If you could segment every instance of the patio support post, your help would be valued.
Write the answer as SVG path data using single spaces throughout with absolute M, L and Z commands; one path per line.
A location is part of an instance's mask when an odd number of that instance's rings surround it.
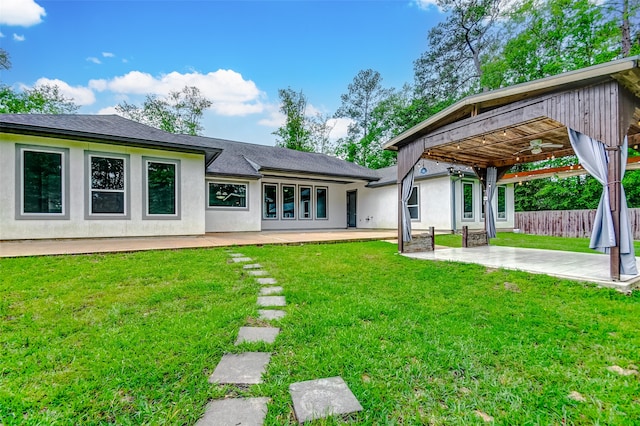
M 402 217 L 403 206 L 402 197 L 402 182 L 399 180 L 397 193 L 398 195 L 398 250 L 401 254 L 404 250 L 403 232 Z
M 608 173 L 608 179 L 610 187 L 610 209 L 612 213 L 613 225 L 615 239 L 616 245 L 610 248 L 610 278 L 615 281 L 620 281 L 620 223 L 621 183 L 621 155 L 620 146 L 606 148 L 609 154 Z

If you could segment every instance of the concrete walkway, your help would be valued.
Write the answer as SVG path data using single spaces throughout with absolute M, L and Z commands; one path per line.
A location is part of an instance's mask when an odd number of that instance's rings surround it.
M 150 250 L 215 247 L 278 244 L 292 244 L 322 242 L 360 241 L 390 239 L 397 238 L 397 232 L 393 230 L 373 230 L 339 229 L 337 230 L 302 231 L 274 231 L 252 232 L 222 233 L 210 233 L 200 236 L 148 237 L 78 239 L 35 240 L 17 241 L 0 241 L 0 257 L 16 257 L 40 255 L 85 254 L 90 253 L 124 252 Z

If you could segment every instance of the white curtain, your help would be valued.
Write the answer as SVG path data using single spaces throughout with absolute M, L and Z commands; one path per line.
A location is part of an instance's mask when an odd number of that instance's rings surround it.
M 597 180 L 603 185 L 603 192 L 597 210 L 591 237 L 590 248 L 606 253 L 610 253 L 610 247 L 616 246 L 616 241 L 610 204 L 610 191 L 608 179 L 608 166 L 609 158 L 604 144 L 570 128 L 569 130 L 569 138 L 574 151 L 583 167 Z M 628 214 L 628 209 L 624 189 L 621 184 L 620 223 L 620 273 L 627 275 L 638 275 L 635 253 Z M 625 137 L 621 153 L 621 180 L 624 175 L 627 158 L 627 138 Z
M 411 219 L 409 210 L 408 205 L 408 201 L 411 195 L 412 190 L 414 182 L 414 168 L 412 167 L 407 175 L 402 182 L 402 229 L 403 241 L 408 242 L 412 240 L 411 233 Z
M 492 206 L 492 200 L 494 196 L 497 180 L 497 167 L 488 167 L 486 175 L 486 193 L 487 199 L 485 202 L 485 213 L 487 218 L 486 223 L 487 238 L 496 238 L 496 232 L 495 217 Z

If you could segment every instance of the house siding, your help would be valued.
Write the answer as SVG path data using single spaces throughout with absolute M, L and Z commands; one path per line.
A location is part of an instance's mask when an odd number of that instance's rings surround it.
M 256 232 L 261 230 L 261 200 L 262 186 L 260 180 L 252 180 L 228 178 L 214 178 L 210 177 L 206 179 L 205 187 L 206 219 L 206 232 Z M 247 184 L 247 208 L 212 208 L 208 206 L 207 195 L 210 182 L 223 182 L 243 184 Z
M 205 203 L 202 188 L 204 177 L 204 155 L 190 154 L 99 143 L 74 141 L 64 139 L 8 134 L 0 134 L 0 181 L 5 183 L 0 188 L 0 201 L 3 207 L 0 211 L 0 240 L 29 239 L 120 237 L 170 235 L 197 235 L 205 232 L 205 215 L 202 207 Z M 20 196 L 16 181 L 16 144 L 46 147 L 65 148 L 69 150 L 68 191 L 69 218 L 62 220 L 37 219 L 27 220 L 16 219 L 16 204 Z M 86 192 L 85 151 L 105 153 L 126 154 L 129 160 L 129 183 L 128 206 L 129 218 L 109 219 L 85 219 Z M 179 219 L 143 219 L 143 210 L 145 206 L 143 195 L 144 176 L 143 157 L 176 160 L 180 160 L 180 177 L 179 181 L 180 211 Z

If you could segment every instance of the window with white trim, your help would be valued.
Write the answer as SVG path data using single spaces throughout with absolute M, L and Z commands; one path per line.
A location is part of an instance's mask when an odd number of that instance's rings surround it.
M 247 208 L 247 184 L 238 183 L 216 182 L 208 182 L 208 206 L 210 207 Z
M 411 194 L 407 202 L 407 206 L 409 211 L 410 217 L 413 220 L 419 220 L 419 191 L 418 186 L 413 186 Z
M 87 218 L 126 218 L 128 213 L 127 197 L 128 183 L 128 157 L 124 155 L 85 152 L 88 201 L 87 202 Z
M 316 219 L 327 219 L 327 211 L 328 191 L 328 187 L 315 187 L 315 208 L 316 216 L 315 214 Z
M 296 215 L 296 195 L 295 197 L 296 189 L 296 185 L 282 185 L 281 189 L 282 191 L 282 219 L 295 219 Z
M 149 219 L 180 219 L 180 194 L 179 190 L 180 184 L 180 160 L 174 160 L 150 158 L 143 157 L 144 169 L 144 183 L 145 213 L 142 218 Z
M 68 161 L 69 150 L 65 148 L 54 148 L 16 144 L 16 173 L 18 177 L 16 184 L 17 203 L 16 208 L 16 219 L 69 219 L 68 207 L 69 203 L 68 196 L 68 190 L 69 186 L 68 177 L 69 170 Z
M 277 198 L 278 186 L 274 184 L 263 184 L 263 219 L 277 219 L 278 217 Z
M 497 220 L 507 220 L 506 211 L 506 186 L 499 186 L 495 189 L 497 189 Z
M 312 192 L 312 187 L 306 186 L 299 186 L 299 219 L 312 219 L 312 202 L 311 198 Z
M 474 208 L 475 202 L 474 191 L 474 187 L 473 182 L 467 181 L 462 181 L 462 203 L 463 207 L 462 212 L 462 220 L 473 220 L 474 216 Z

